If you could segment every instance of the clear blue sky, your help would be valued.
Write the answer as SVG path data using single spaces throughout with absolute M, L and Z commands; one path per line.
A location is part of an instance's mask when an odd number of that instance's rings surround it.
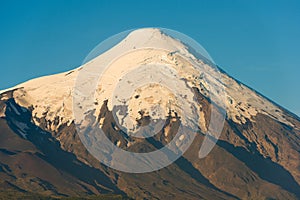
M 218 65 L 231 75 L 300 116 L 300 49 L 300 1 L 253 0 L 249 1 L 216 1 L 211 0 L 203 1 L 157 0 L 115 1 L 111 0 L 103 1 L 65 1 L 61 0 L 41 1 L 16 1 L 0 0 L 0 58 L 1 62 L 0 89 L 7 88 L 32 78 L 40 76 L 69 70 L 80 65 L 87 54 L 100 42 L 110 36 L 128 29 L 146 27 L 163 27 L 173 29 L 189 35 L 205 47 Z

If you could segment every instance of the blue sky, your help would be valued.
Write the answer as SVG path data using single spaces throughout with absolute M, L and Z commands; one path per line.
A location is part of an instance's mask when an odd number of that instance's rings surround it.
M 243 1 L 214 1 L 210 0 L 204 1 L 165 0 L 116 1 L 110 0 L 104 1 L 54 1 L 16 1 L 0 0 L 0 58 L 1 62 L 0 89 L 7 88 L 35 77 L 66 71 L 79 66 L 87 54 L 100 42 L 112 35 L 129 29 L 145 27 L 161 27 L 173 29 L 188 35 L 199 42 L 209 53 L 217 64 L 229 74 L 300 116 L 300 65 L 300 1 L 263 1 L 259 0 Z

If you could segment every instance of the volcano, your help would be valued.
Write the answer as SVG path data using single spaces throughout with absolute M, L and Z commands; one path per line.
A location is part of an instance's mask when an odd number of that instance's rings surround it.
M 0 92 L 0 196 L 13 199 L 15 195 L 30 198 L 38 196 L 47 196 L 52 198 L 71 197 L 91 198 L 89 197 L 124 199 L 300 199 L 300 118 L 256 91 L 239 82 L 215 65 L 208 59 L 199 55 L 189 46 L 180 40 L 170 36 L 162 30 L 154 28 L 147 28 L 133 31 L 111 48 L 71 71 L 54 75 L 37 78 Z M 99 140 L 85 140 L 79 132 L 83 128 L 97 127 L 102 129 L 106 136 L 114 146 L 127 152 L 140 153 L 148 153 L 158 150 L 171 143 L 176 136 L 180 126 L 185 127 L 184 131 L 185 135 L 179 135 L 174 145 L 180 149 L 188 135 L 193 135 L 192 142 L 180 155 L 166 166 L 142 173 L 144 165 L 133 164 L 110 151 L 106 154 L 112 167 L 100 161 L 96 154 L 85 145 L 89 141 L 91 147 L 98 147 Z M 215 145 L 201 157 L 199 151 L 207 139 L 215 136 Z M 222 125 L 219 135 L 209 135 L 210 125 L 217 118 Z M 136 174 L 128 168 L 134 165 L 141 170 Z M 157 129 L 156 135 L 140 136 Z M 102 77 L 98 78 L 99 69 L 102 69 Z M 126 170 L 117 169 L 120 163 Z

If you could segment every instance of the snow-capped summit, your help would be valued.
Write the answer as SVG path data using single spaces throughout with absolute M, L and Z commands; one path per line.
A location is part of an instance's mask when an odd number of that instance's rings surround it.
M 58 196 L 107 193 L 125 194 L 135 199 L 300 199 L 300 119 L 288 111 L 231 77 L 214 65 L 207 54 L 182 40 L 169 35 L 164 30 L 148 28 L 131 31 L 117 44 L 75 69 L 64 73 L 37 78 L 0 92 L 0 188 L 8 188 L 14 191 L 27 191 Z M 175 162 L 155 172 L 136 175 L 108 168 L 102 165 L 85 147 L 79 136 L 76 124 L 82 127 L 91 121 L 104 130 L 111 143 L 124 151 L 142 153 L 155 152 L 176 138 L 175 146 L 182 145 L 189 134 L 194 133 L 193 126 L 200 129 L 186 152 Z M 206 132 L 215 119 L 223 122 L 219 140 L 207 157 L 199 159 L 198 152 L 208 135 Z M 158 133 L 147 139 L 136 137 L 142 127 L 149 125 L 153 120 L 159 127 Z M 189 128 L 186 135 L 180 135 L 176 139 L 178 127 L 182 124 Z M 114 156 L 112 152 L 107 152 L 108 158 Z M 160 124 L 161 118 L 166 122 Z
M 150 28 L 146 28 L 133 31 L 117 45 L 76 69 L 63 73 L 34 79 L 10 89 L 16 89 L 13 96 L 20 105 L 28 108 L 33 106 L 33 115 L 37 117 L 46 117 L 47 120 L 54 120 L 56 116 L 60 116 L 60 124 L 69 123 L 73 120 L 72 107 L 72 98 L 74 93 L 75 81 L 80 70 L 88 68 L 90 73 L 97 73 L 90 70 L 98 70 L 97 66 L 105 67 L 109 66 L 97 91 L 95 100 L 98 105 L 102 105 L 104 100 L 111 99 L 111 95 L 114 90 L 116 85 L 122 77 L 139 65 L 148 65 L 152 63 L 170 66 L 178 76 L 176 79 L 185 79 L 190 86 L 199 88 L 201 93 L 209 98 L 213 96 L 218 96 L 218 88 L 212 85 L 220 84 L 224 89 L 225 101 L 227 117 L 237 123 L 245 124 L 247 120 L 251 120 L 259 113 L 265 114 L 281 122 L 293 127 L 293 123 L 286 118 L 282 109 L 254 91 L 225 74 L 218 71 L 213 67 L 196 58 L 182 42 L 167 35 L 158 29 Z M 158 99 L 165 99 L 167 93 L 159 87 L 149 90 L 143 89 L 141 94 L 135 91 L 136 95 L 143 95 L 138 99 L 142 102 L 146 103 L 145 98 L 158 98 L 150 106 L 157 103 Z M 138 104 L 137 100 L 133 98 L 132 104 L 128 105 L 131 110 L 136 110 L 131 117 L 136 119 L 140 109 L 147 105 Z M 149 91 L 156 91 L 160 93 L 154 95 Z M 120 57 L 125 51 L 128 55 Z M 109 100 L 109 108 L 112 109 L 111 104 Z M 169 112 L 165 109 L 164 113 Z

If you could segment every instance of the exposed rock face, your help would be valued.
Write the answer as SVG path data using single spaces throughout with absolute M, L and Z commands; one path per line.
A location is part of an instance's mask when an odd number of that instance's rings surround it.
M 137 57 L 139 61 L 133 59 L 128 61 L 120 60 L 115 62 L 116 67 L 122 66 L 127 69 L 135 62 L 147 62 L 142 59 L 145 53 L 151 58 L 146 61 L 162 60 L 167 65 L 172 65 L 181 78 L 191 89 L 185 98 L 189 101 L 195 101 L 200 118 L 198 125 L 200 130 L 192 144 L 182 157 L 167 167 L 150 173 L 138 174 L 125 173 L 105 167 L 89 153 L 79 139 L 72 112 L 72 99 L 76 77 L 82 68 L 70 72 L 41 78 L 22 84 L 14 89 L 0 92 L 0 189 L 60 196 L 78 196 L 88 194 L 104 194 L 109 193 L 126 195 L 135 199 L 296 199 L 300 197 L 300 118 L 294 115 L 222 72 L 220 81 L 226 90 L 226 118 L 223 130 L 217 144 L 205 158 L 199 159 L 198 154 L 210 122 L 213 106 L 218 112 L 219 102 L 215 102 L 206 94 L 217 95 L 219 91 L 213 91 L 209 85 L 215 83 L 214 72 L 208 65 L 202 62 L 199 69 L 185 62 L 182 56 L 190 54 L 182 44 L 156 30 L 148 30 L 142 34 L 153 38 L 147 42 L 161 39 L 178 53 L 158 51 L 136 52 L 133 57 Z M 180 124 L 185 124 L 183 114 L 185 110 L 175 104 L 168 104 L 168 100 L 175 100 L 168 90 L 154 84 L 137 89 L 126 103 L 124 108 L 132 111 L 128 117 L 137 121 L 131 126 L 133 131 L 149 125 L 150 119 L 157 117 L 157 121 L 161 120 L 153 105 L 162 104 L 165 109 L 163 128 L 155 135 L 145 139 L 126 134 L 119 126 L 113 114 L 112 99 L 108 98 L 109 86 L 117 76 L 113 79 L 108 78 L 99 87 L 96 94 L 95 109 L 89 113 L 104 131 L 109 140 L 124 150 L 134 152 L 150 152 L 161 148 L 174 138 Z M 126 46 L 130 47 L 132 41 L 140 31 L 128 36 L 126 42 L 122 41 L 115 49 Z M 204 69 L 212 71 L 210 77 L 203 78 L 204 74 L 199 76 Z M 94 63 L 100 62 L 101 58 L 95 58 Z

